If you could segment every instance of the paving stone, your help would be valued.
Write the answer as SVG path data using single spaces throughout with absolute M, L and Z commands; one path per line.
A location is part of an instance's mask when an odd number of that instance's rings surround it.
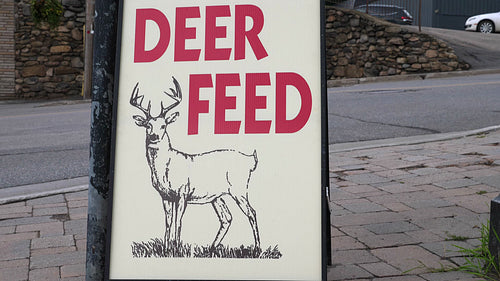
M 28 268 L 26 267 L 11 267 L 7 268 L 0 268 L 0 280 L 17 281 L 23 281 L 28 279 Z
M 61 222 L 48 222 L 50 223 L 33 224 L 21 225 L 16 228 L 16 233 L 26 232 L 39 231 L 40 237 L 55 236 L 64 234 L 63 223 Z
M 47 204 L 60 203 L 64 203 L 66 202 L 63 194 L 59 194 L 57 195 L 56 195 L 45 197 L 35 199 L 27 200 L 26 203 L 28 205 L 40 205 Z
M 427 208 L 415 210 L 405 211 L 398 213 L 408 219 L 417 220 L 423 220 L 428 219 L 448 217 L 465 216 L 473 216 L 477 215 L 477 214 L 465 208 L 457 206 L 452 206 L 448 207 L 432 208 Z
M 482 177 L 474 178 L 474 180 L 475 180 L 490 186 L 500 189 L 500 175 L 498 175 L 494 176 Z
M 70 201 L 79 201 L 84 200 L 86 203 L 88 200 L 88 191 L 84 190 L 86 191 L 81 191 L 69 193 L 67 193 L 64 195 L 67 200 Z
M 345 280 L 365 278 L 370 278 L 374 276 L 362 268 L 356 265 L 350 264 L 345 265 L 341 264 L 342 265 L 333 265 L 335 266 L 329 268 L 328 270 L 327 279 L 332 281 L 339 280 Z
M 368 224 L 389 222 L 400 221 L 405 220 L 404 216 L 399 213 L 385 211 L 381 212 L 370 213 L 356 214 L 350 214 L 334 217 L 333 224 L 338 227 L 343 226 L 364 225 Z
M 421 244 L 420 246 L 437 255 L 443 258 L 446 258 L 463 256 L 464 255 L 458 251 L 461 250 L 457 247 L 462 247 L 468 249 L 472 248 L 473 247 L 469 244 L 465 242 L 461 241 L 439 241 L 441 242 L 425 243 Z
M 368 230 L 363 226 L 347 226 L 340 228 L 341 231 L 352 237 L 356 237 L 373 235 L 375 233 L 373 233 Z
M 3 215 L 8 214 L 27 213 L 30 213 L 32 210 L 32 206 L 19 206 L 5 207 L 0 205 L 0 218 L 2 214 Z
M 405 221 L 399 221 L 397 222 L 392 222 L 366 225 L 365 228 L 376 234 L 383 234 L 400 233 L 404 233 L 410 231 L 414 231 L 419 230 L 421 229 L 417 226 L 409 222 Z
M 372 173 L 368 173 L 366 174 L 354 175 L 346 176 L 345 179 L 352 182 L 359 184 L 369 184 L 385 182 L 391 181 L 390 180 L 384 177 L 382 177 Z
M 87 207 L 81 207 L 77 208 L 71 208 L 69 209 L 69 213 L 70 219 L 74 220 L 81 219 L 86 219 L 87 217 Z
M 74 264 L 72 265 L 65 265 L 61 267 L 61 276 L 62 278 L 73 277 L 84 276 L 85 274 L 85 264 Z
M 396 183 L 392 183 L 388 185 L 386 185 L 378 186 L 378 188 L 387 192 L 392 193 L 400 193 L 411 192 L 420 190 L 420 188 L 416 186 L 407 184 Z
M 11 241 L 8 241 L 0 242 L 0 261 L 6 261 L 11 260 L 28 258 L 30 253 L 29 251 L 30 249 L 30 241 L 28 240 L 15 240 Z
M 332 249 L 335 250 L 344 250 L 363 249 L 367 247 L 361 243 L 353 238 L 349 236 L 340 236 L 332 238 Z
M 432 184 L 433 183 L 449 181 L 463 178 L 463 176 L 459 174 L 447 172 L 443 173 L 440 173 L 422 176 L 413 177 L 405 179 L 405 182 L 408 183 L 416 185 Z
M 27 258 L 23 259 L 16 259 L 10 260 L 0 261 L 0 268 L 17 267 L 26 267 L 26 269 L 29 265 L 29 259 Z
M 387 178 L 391 180 L 395 180 L 402 179 L 410 177 L 412 177 L 416 176 L 408 172 L 401 170 L 395 169 L 393 170 L 385 170 L 374 173 L 374 174 Z
M 72 277 L 62 278 L 61 281 L 85 281 L 85 276 L 80 276 L 76 277 Z
M 33 217 L 17 218 L 4 220 L 0 220 L 0 227 L 5 226 L 16 226 L 21 225 L 36 224 L 41 223 L 52 222 L 56 221 L 55 219 L 50 216 L 43 216 L 41 217 Z
M 410 274 L 428 273 L 429 268 L 437 268 L 453 266 L 449 261 L 441 259 L 440 257 L 428 251 L 421 247 L 413 245 L 407 245 L 409 246 L 404 246 L 388 248 L 375 249 L 371 251 L 375 256 L 388 263 L 394 267 L 404 272 L 411 270 Z
M 60 247 L 48 248 L 32 249 L 31 252 L 31 257 L 46 255 L 61 254 L 61 253 L 74 252 L 80 249 L 74 246 L 69 246 L 71 247 Z
M 342 190 L 346 192 L 353 193 L 366 193 L 379 191 L 379 189 L 369 185 L 357 185 L 355 186 L 343 187 Z
M 67 236 L 60 236 L 48 237 L 32 239 L 31 248 L 32 249 L 48 248 L 61 247 L 70 247 L 75 245 L 75 242 L 73 236 L 69 235 L 65 235 Z
M 36 281 L 41 280 L 39 281 L 45 280 L 43 281 L 55 280 L 59 280 L 60 276 L 59 271 L 59 267 L 52 267 L 48 268 L 44 268 L 31 270 L 29 273 L 29 280 L 32 281 Z
M 471 276 L 473 275 L 464 272 L 458 271 L 450 271 L 448 272 L 431 273 L 421 274 L 420 276 L 425 279 L 431 281 L 452 281 L 457 280 L 464 281 L 481 280 L 485 280 L 481 278 L 475 278 Z
M 85 252 L 80 252 L 74 251 L 76 252 L 66 252 L 58 254 L 52 254 L 36 256 L 30 258 L 30 269 L 35 269 L 51 267 L 67 265 L 85 263 Z
M 344 205 L 345 208 L 354 213 L 364 213 L 375 212 L 386 211 L 388 210 L 384 207 L 375 203 L 371 202 L 366 202 L 364 203 L 356 203 L 348 204 Z
M 68 209 L 65 204 L 64 206 L 59 207 L 39 208 L 35 208 L 33 211 L 33 216 L 40 216 L 55 215 L 66 214 L 68 213 Z
M 354 195 L 341 189 L 342 188 L 334 188 L 330 187 L 330 198 L 333 200 L 352 199 L 354 199 L 358 197 Z
M 448 198 L 448 200 L 458 205 L 459 206 L 466 208 L 476 213 L 488 213 L 490 210 L 490 206 L 491 199 L 485 196 L 481 195 L 473 194 L 474 195 L 458 196 Z
M 420 220 L 411 221 L 415 224 L 422 228 L 430 231 L 444 238 L 449 238 L 450 235 L 472 238 L 476 238 L 480 236 L 480 230 L 476 228 L 455 218 L 448 217 L 446 218 L 440 218 Z
M 66 236 L 67 235 L 74 235 L 78 234 L 82 235 L 84 234 L 86 238 L 86 234 L 87 220 L 85 219 L 80 219 L 78 220 L 73 220 L 64 222 L 64 227 Z
M 424 243 L 432 242 L 443 241 L 443 237 L 439 236 L 428 230 L 424 229 L 423 230 L 411 231 L 406 232 L 406 234 L 418 240 L 419 242 Z
M 448 180 L 450 181 L 437 182 L 433 184 L 435 185 L 446 189 L 459 188 L 477 185 L 479 183 L 475 181 L 470 179 L 467 179 L 463 178 L 465 179 Z
M 426 281 L 426 280 L 418 276 L 412 275 L 407 275 L 407 276 L 389 277 L 377 278 L 371 280 L 373 281 Z
M 402 203 L 396 202 L 394 203 L 386 203 L 382 204 L 383 206 L 392 211 L 397 212 L 399 212 L 411 210 L 413 209 Z
M 374 235 L 366 236 L 362 236 L 358 237 L 358 241 L 359 240 L 366 245 L 371 249 L 387 247 L 392 247 L 404 245 L 414 244 L 418 242 L 418 240 L 414 238 L 403 233 L 393 233 L 391 234 Z
M 6 226 L 4 227 L 0 227 L 0 235 L 5 234 L 10 234 L 15 232 L 15 226 Z
M 1 235 L 0 238 L 0 242 L 10 241 L 27 240 L 28 240 L 39 237 L 37 232 L 27 232 L 25 233 L 18 233 Z
M 360 264 L 360 268 L 361 267 L 369 272 L 375 276 L 380 277 L 393 276 L 397 275 L 401 275 L 402 273 L 401 271 L 396 269 L 388 264 L 383 262 L 377 262 L 379 263 Z
M 456 205 L 454 203 L 447 201 L 443 199 L 435 198 L 437 199 L 432 199 L 418 200 L 405 202 L 405 204 L 412 208 L 416 209 L 429 208 L 435 208 L 452 206 Z
M 73 208 L 86 207 L 88 206 L 88 200 L 86 199 L 84 200 L 76 200 L 68 201 L 67 205 L 69 208 Z
M 333 251 L 333 257 L 332 262 L 335 264 L 356 264 L 373 263 L 381 261 L 371 254 L 368 250 L 362 249 L 356 250 L 349 250 Z

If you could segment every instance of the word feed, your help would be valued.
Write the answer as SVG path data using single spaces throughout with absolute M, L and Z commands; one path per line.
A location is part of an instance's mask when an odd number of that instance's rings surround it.
M 195 135 L 199 133 L 200 118 L 214 118 L 213 134 L 271 134 L 271 126 L 274 121 L 274 134 L 290 134 L 300 131 L 308 122 L 312 109 L 312 94 L 309 85 L 303 76 L 295 72 L 289 71 L 250 73 L 239 73 L 235 70 L 234 73 L 189 73 L 188 135 Z M 175 63 L 192 62 L 205 65 L 211 61 L 227 61 L 230 66 L 231 57 L 234 61 L 247 60 L 253 56 L 247 55 L 247 41 L 256 60 L 251 62 L 255 64 L 270 57 L 260 38 L 265 25 L 265 19 L 262 9 L 254 5 L 219 5 L 202 7 L 175 7 L 175 20 L 170 20 L 163 11 L 152 8 L 137 9 L 135 23 L 134 63 L 152 63 L 162 58 L 173 40 L 173 58 L 166 63 L 175 70 Z M 267 109 L 267 99 L 273 98 L 275 103 L 273 110 L 274 120 L 256 120 L 256 110 Z M 146 41 L 151 32 L 147 28 L 148 21 L 158 27 L 159 35 L 157 43 L 150 50 L 146 50 Z M 226 120 L 227 110 L 242 112 L 245 120 Z M 295 117 L 287 119 L 287 105 L 300 103 L 298 112 Z M 217 39 L 232 40 L 232 48 L 216 46 Z M 257 88 L 266 87 L 274 90 L 274 95 L 258 95 Z M 216 19 L 226 18 L 226 23 L 232 23 L 233 37 L 227 31 L 229 26 L 221 25 Z M 200 99 L 200 89 L 213 95 L 211 100 Z M 187 48 L 186 42 L 192 41 L 205 48 Z M 238 96 L 226 95 L 228 87 L 233 91 L 239 87 Z M 238 108 L 236 99 L 244 99 L 244 108 Z M 197 30 L 204 30 L 204 38 L 197 38 Z M 214 102 L 214 112 L 210 112 L 210 102 Z M 299 94 L 286 93 L 291 89 Z

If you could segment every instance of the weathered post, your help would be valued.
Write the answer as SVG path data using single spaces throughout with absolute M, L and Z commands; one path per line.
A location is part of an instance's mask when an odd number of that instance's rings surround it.
M 499 262 L 500 248 L 500 242 L 498 239 L 498 235 L 500 232 L 500 195 L 491 201 L 490 214 L 490 222 L 489 245 L 489 249 L 495 259 L 496 264 L 500 263 Z
M 114 81 L 117 24 L 118 0 L 96 0 L 94 26 L 95 33 L 94 37 L 92 87 L 91 130 L 89 185 L 89 191 L 87 235 L 86 281 L 96 281 L 104 279 L 106 240 L 108 217 L 108 203 L 110 171 L 109 166 L 111 147 L 112 113 Z

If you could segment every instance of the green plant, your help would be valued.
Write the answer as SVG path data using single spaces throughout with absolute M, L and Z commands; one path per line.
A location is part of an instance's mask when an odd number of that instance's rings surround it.
M 52 29 L 58 26 L 60 22 L 60 18 L 63 12 L 63 7 L 59 0 L 31 0 L 31 12 L 32 18 L 35 24 L 38 25 L 42 22 L 47 22 Z
M 445 241 L 465 241 L 471 238 L 469 238 L 469 237 L 457 235 L 446 233 L 448 237 L 448 238 L 445 239 Z
M 477 248 L 469 249 L 455 245 L 454 246 L 459 249 L 460 253 L 464 254 L 465 264 L 460 266 L 458 269 L 465 272 L 472 274 L 485 279 L 492 280 L 499 280 L 500 276 L 500 268 L 499 264 L 495 260 L 495 258 L 489 249 L 490 222 L 486 224 L 481 224 L 481 231 L 480 244 Z M 493 232 L 496 238 L 496 239 L 500 241 L 499 236 L 493 228 Z

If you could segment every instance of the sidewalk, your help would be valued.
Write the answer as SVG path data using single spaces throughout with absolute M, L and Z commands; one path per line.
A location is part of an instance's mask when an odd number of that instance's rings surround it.
M 489 202 L 500 193 L 500 130 L 462 138 L 413 145 L 407 144 L 330 153 L 333 266 L 328 269 L 328 280 L 416 280 L 482 280 L 461 272 L 433 272 L 461 264 L 463 260 L 453 246 L 473 247 L 477 245 L 480 234 L 479 227 L 489 219 Z M 86 217 L 87 207 L 87 190 L 59 194 L 0 205 L 0 280 L 85 280 Z

